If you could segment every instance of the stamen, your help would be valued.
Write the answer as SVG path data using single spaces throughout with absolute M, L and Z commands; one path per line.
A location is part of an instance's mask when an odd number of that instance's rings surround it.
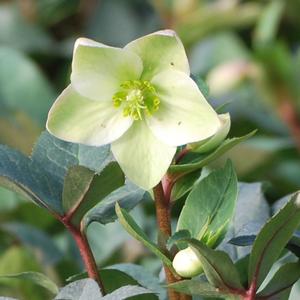
M 159 108 L 160 100 L 157 95 L 155 88 L 149 81 L 130 80 L 128 81 L 124 81 L 120 86 L 120 90 L 114 94 L 113 99 L 113 104 L 115 108 L 123 107 L 123 117 L 131 117 L 135 121 L 143 119 L 144 113 L 149 116 L 153 115 Z

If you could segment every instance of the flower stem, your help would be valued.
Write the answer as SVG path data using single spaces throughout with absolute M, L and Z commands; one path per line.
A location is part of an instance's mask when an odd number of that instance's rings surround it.
M 190 295 L 185 294 L 181 294 L 180 300 L 192 300 L 192 296 Z
M 295 105 L 288 92 L 283 90 L 278 91 L 279 96 L 279 100 L 278 109 L 279 115 L 283 121 L 287 126 L 298 150 L 299 152 L 300 150 L 300 121 L 296 110 Z
M 81 230 L 62 218 L 61 221 L 65 226 L 71 234 L 75 241 L 79 250 L 82 259 L 89 277 L 90 278 L 95 280 L 98 284 L 100 288 L 102 295 L 105 295 L 105 289 L 102 281 L 100 277 L 95 259 L 91 249 L 88 242 L 86 235 Z
M 167 237 L 171 236 L 172 232 L 171 231 L 170 208 L 170 203 L 169 199 L 166 199 L 164 190 L 161 182 L 155 187 L 154 188 L 154 194 L 156 210 L 157 220 L 158 225 L 160 232 L 166 236 Z
M 255 300 L 256 298 L 256 287 L 257 283 L 256 282 L 256 277 L 251 284 L 244 297 L 244 300 Z
M 155 202 L 157 221 L 159 231 L 159 235 L 162 236 L 165 241 L 169 237 L 170 237 L 172 233 L 171 228 L 170 203 L 170 199 L 167 199 L 161 182 L 153 189 Z M 166 276 L 166 280 L 168 284 L 176 282 L 178 280 L 174 275 L 170 269 L 164 264 L 164 268 Z M 180 300 L 180 294 L 170 289 L 168 289 L 169 300 Z M 167 252 L 166 246 L 164 242 L 160 246 L 163 250 Z
M 180 151 L 176 157 L 175 161 L 177 165 L 182 159 L 183 159 L 185 155 L 189 153 L 190 150 L 186 147 L 184 148 Z

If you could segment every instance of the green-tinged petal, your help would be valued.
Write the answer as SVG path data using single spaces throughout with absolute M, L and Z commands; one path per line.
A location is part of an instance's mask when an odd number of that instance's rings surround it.
M 112 101 L 112 97 L 118 90 L 122 82 L 129 80 L 139 79 L 143 68 L 142 62 L 139 56 L 129 50 L 111 47 L 86 39 L 78 39 L 75 44 L 73 56 L 71 80 L 73 86 L 80 94 L 93 100 L 108 101 Z
M 175 32 L 171 30 L 163 30 L 142 37 L 135 40 L 126 45 L 125 48 L 130 50 L 134 52 L 140 56 L 143 62 L 144 68 L 142 78 L 149 80 L 156 74 L 168 68 L 172 68 L 184 72 L 189 75 L 190 73 L 189 65 L 188 61 L 183 44 Z
M 166 172 L 171 162 L 177 148 L 169 146 L 156 139 L 144 121 L 136 121 L 128 131 L 119 139 L 112 144 L 112 151 L 116 159 L 125 173 L 125 175 L 137 185 L 147 190 L 155 186 L 159 182 Z
M 114 108 L 112 103 L 97 101 L 92 101 L 82 96 L 75 91 L 70 84 L 61 94 L 53 105 L 49 113 L 47 123 L 47 130 L 52 134 L 61 139 L 72 142 L 98 146 L 110 143 L 118 138 L 131 126 L 132 122 L 131 118 L 124 118 L 122 114 L 122 110 Z
M 227 136 L 230 130 L 231 122 L 229 113 L 225 113 L 227 114 L 222 114 L 218 115 L 219 119 L 220 119 L 221 125 L 219 129 L 214 136 L 204 141 L 197 143 L 192 143 L 188 145 L 189 150 L 190 149 L 194 152 L 202 153 L 206 153 L 211 151 L 218 147 L 225 139 Z
M 155 136 L 167 144 L 176 146 L 203 140 L 215 134 L 220 127 L 220 121 L 217 114 L 208 103 L 198 88 L 195 82 L 188 76 L 181 72 L 171 70 L 160 73 L 153 78 L 152 83 L 156 89 L 161 102 L 158 111 L 151 116 L 147 118 L 147 122 Z

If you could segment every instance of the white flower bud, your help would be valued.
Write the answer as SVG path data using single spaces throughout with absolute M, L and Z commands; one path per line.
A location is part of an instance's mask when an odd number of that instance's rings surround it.
M 185 249 L 178 252 L 175 256 L 173 262 L 173 266 L 178 275 L 185 278 L 194 277 L 198 275 L 203 272 L 202 264 L 201 263 L 200 259 L 197 254 L 198 253 L 191 248 L 189 247 Z

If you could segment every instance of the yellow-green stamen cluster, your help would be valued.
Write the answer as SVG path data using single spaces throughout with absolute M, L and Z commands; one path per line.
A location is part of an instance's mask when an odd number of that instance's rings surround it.
M 151 115 L 158 110 L 160 102 L 155 89 L 152 84 L 148 81 L 132 80 L 123 82 L 120 86 L 120 90 L 114 94 L 113 99 L 113 103 L 116 108 L 123 107 L 123 116 L 126 117 L 130 116 L 135 120 L 142 120 L 145 111 L 148 115 Z

